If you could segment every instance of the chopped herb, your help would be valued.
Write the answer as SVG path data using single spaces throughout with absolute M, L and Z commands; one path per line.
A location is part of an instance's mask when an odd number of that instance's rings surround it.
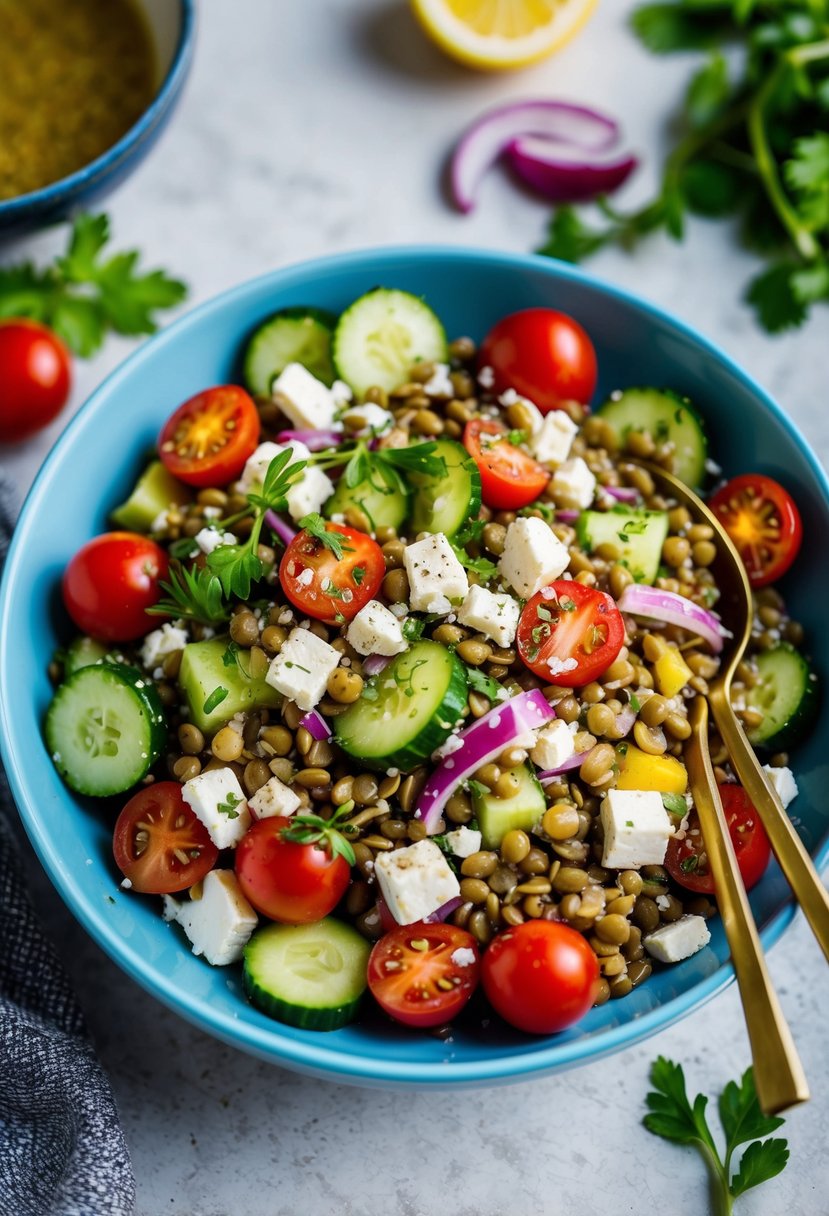
M 171 543 L 168 547 L 168 551 L 171 557 L 181 560 L 185 560 L 197 554 L 199 548 L 193 537 L 181 537 Z
M 521 429 L 513 429 L 508 432 L 507 437 L 508 442 L 514 446 L 518 446 L 527 442 L 528 438 L 528 435 L 526 431 Z
M 553 618 L 552 614 L 548 608 L 540 602 L 536 609 L 536 614 L 539 619 L 546 622 L 551 622 Z
M 222 662 L 225 667 L 235 667 L 238 663 L 238 658 L 240 647 L 236 642 L 231 640 L 228 644 L 222 656 Z
M 335 525 L 328 526 L 322 516 L 317 513 L 311 513 L 301 518 L 298 525 L 315 539 L 332 552 L 337 560 L 341 560 L 345 551 L 351 552 L 353 547 L 346 543 L 347 537 L 336 529 Z
M 638 697 L 633 693 L 629 693 L 629 703 L 631 708 L 637 713 L 641 710 L 641 704 Z
M 217 686 L 210 694 L 205 701 L 203 707 L 203 713 L 209 714 L 222 703 L 229 694 L 227 689 L 221 686 Z
M 544 623 L 536 626 L 531 629 L 531 637 L 533 642 L 538 648 L 542 644 L 543 640 L 551 634 L 550 624 Z
M 330 583 L 323 591 L 324 594 L 329 597 L 337 600 L 344 601 L 345 599 L 345 590 L 332 583 Z
M 350 832 L 350 825 L 342 821 L 354 810 L 354 804 L 350 801 L 340 806 L 328 820 L 314 814 L 294 814 L 287 825 L 280 830 L 280 839 L 291 843 L 313 845 L 328 852 L 332 858 L 343 857 L 351 867 L 356 864 L 354 849 L 344 833 Z
M 466 666 L 466 673 L 470 688 L 486 696 L 493 702 L 497 699 L 502 689 L 502 685 L 492 678 L 484 674 L 479 668 Z
M 498 565 L 485 556 L 472 557 L 467 552 L 455 539 L 450 539 L 450 544 L 459 561 L 465 568 L 474 572 L 482 579 L 487 582 L 491 581 L 497 573 Z
M 217 804 L 217 811 L 232 820 L 239 817 L 239 812 L 235 809 L 242 801 L 241 797 L 229 792 L 225 801 Z
M 629 828 L 633 828 L 634 826 L 634 821 L 632 820 L 627 820 L 626 819 L 625 826 Z
M 471 778 L 467 782 L 468 791 L 474 796 L 480 797 L 484 797 L 490 794 L 489 788 L 481 782 Z
M 366 573 L 365 568 L 356 565 L 351 572 L 351 576 L 356 586 L 360 586 L 362 583 Z
M 561 596 L 558 601 L 560 609 L 565 612 L 569 613 L 576 610 L 576 605 L 573 599 L 568 596 Z
M 365 684 L 361 693 L 361 698 L 371 702 L 377 701 L 379 697 L 379 692 L 376 686 L 370 682 Z
M 683 795 L 674 793 L 664 793 L 661 795 L 664 808 L 670 814 L 684 818 L 688 811 L 687 801 Z
M 422 636 L 424 628 L 424 622 L 414 617 L 409 616 L 402 623 L 401 630 L 404 638 L 408 641 L 413 642 L 417 640 Z
M 680 861 L 680 868 L 684 874 L 689 874 L 697 870 L 700 858 L 695 854 L 691 854 Z
M 628 748 L 627 744 L 622 743 L 618 745 L 617 749 L 617 753 L 623 757 L 627 754 Z
M 286 660 L 284 664 L 285 668 L 291 669 L 295 668 L 304 672 L 307 674 L 311 674 L 308 668 L 291 660 Z
M 212 626 L 226 622 L 231 615 L 229 606 L 224 602 L 222 585 L 219 578 L 208 569 L 187 568 L 174 558 L 171 563 L 167 581 L 160 581 L 159 585 L 166 595 L 154 605 L 146 610 L 149 614 L 180 617 Z

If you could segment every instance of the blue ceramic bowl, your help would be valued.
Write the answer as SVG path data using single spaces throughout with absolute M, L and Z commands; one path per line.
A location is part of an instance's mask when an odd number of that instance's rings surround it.
M 77 210 L 90 207 L 122 182 L 142 161 L 164 128 L 179 97 L 191 63 L 195 36 L 195 15 L 194 0 L 137 0 L 151 33 L 155 52 L 158 87 L 151 103 L 138 120 L 117 142 L 92 162 L 72 174 L 37 191 L 0 202 L 0 240 L 56 221 Z
M 783 413 L 751 379 L 710 343 L 656 308 L 573 269 L 544 259 L 449 248 L 403 249 L 353 253 L 289 267 L 242 286 L 197 309 L 142 346 L 103 384 L 71 423 L 48 458 L 27 500 L 10 550 L 0 604 L 0 700 L 3 750 L 10 780 L 26 829 L 50 877 L 74 915 L 127 974 L 189 1020 L 233 1045 L 306 1073 L 362 1084 L 440 1086 L 482 1085 L 546 1074 L 619 1050 L 678 1020 L 725 987 L 733 978 L 722 928 L 714 921 L 711 944 L 689 961 L 657 974 L 626 998 L 592 1010 L 580 1024 L 550 1039 L 512 1033 L 494 1017 L 467 1016 L 446 1042 L 396 1028 L 371 1011 L 357 1024 L 328 1034 L 304 1032 L 273 1022 L 245 1003 L 237 969 L 214 969 L 192 955 L 175 927 L 162 923 L 158 901 L 121 891 L 111 859 L 111 819 L 100 808 L 69 793 L 54 771 L 41 738 L 41 723 L 52 692 L 45 672 L 52 648 L 71 633 L 60 604 L 59 581 L 68 557 L 91 536 L 106 529 L 108 512 L 124 498 L 168 414 L 184 399 L 207 385 L 235 379 L 244 338 L 272 311 L 288 305 L 312 305 L 336 311 L 379 283 L 422 294 L 442 318 L 449 334 L 480 338 L 499 317 L 518 308 L 547 304 L 576 316 L 596 344 L 600 371 L 597 399 L 616 387 L 642 383 L 664 384 L 690 396 L 708 420 L 712 451 L 727 473 L 761 470 L 795 488 L 812 554 L 829 548 L 829 485 L 812 452 Z M 825 792 L 829 782 L 829 751 L 817 732 L 792 760 L 801 792 L 794 807 L 804 839 L 820 863 L 827 859 Z M 794 614 L 803 621 L 819 670 L 829 669 L 825 606 L 829 599 L 829 564 L 802 558 L 784 588 Z M 776 940 L 793 917 L 786 887 L 775 864 L 751 895 L 766 947 Z

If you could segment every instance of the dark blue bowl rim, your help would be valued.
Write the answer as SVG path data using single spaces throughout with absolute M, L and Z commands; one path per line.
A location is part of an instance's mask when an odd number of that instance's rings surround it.
M 10 220 L 32 211 L 48 211 L 52 205 L 59 205 L 62 200 L 76 195 L 114 168 L 151 132 L 182 85 L 192 57 L 196 17 L 194 0 L 179 0 L 182 13 L 182 22 L 177 44 L 170 67 L 156 95 L 140 117 L 119 140 L 94 160 L 73 173 L 35 191 L 0 202 L 0 221 Z
M 201 1029 L 261 1057 L 335 1080 L 368 1084 L 447 1088 L 529 1079 L 599 1059 L 639 1042 L 676 1022 L 724 990 L 734 979 L 733 967 L 727 962 L 685 992 L 630 1022 L 609 1029 L 594 1038 L 559 1043 L 554 1039 L 540 1039 L 538 1048 L 516 1055 L 507 1050 L 491 1059 L 431 1064 L 360 1057 L 324 1045 L 280 1038 L 278 1022 L 265 1030 L 220 1013 L 176 986 L 137 955 L 127 957 L 122 939 L 87 902 L 82 887 L 65 869 L 38 817 L 34 792 L 8 745 L 11 707 L 16 690 L 6 687 L 3 660 L 0 654 L 0 747 L 11 788 L 29 838 L 58 892 L 95 941 L 132 977 L 154 996 Z M 433 243 L 425 246 L 379 246 L 294 263 L 252 279 L 206 301 L 143 344 L 104 380 L 69 424 L 43 464 L 24 502 L 8 553 L 0 593 L 0 652 L 13 636 L 10 591 L 25 553 L 28 529 L 47 496 L 64 441 L 99 398 L 129 379 L 133 368 L 158 346 L 179 340 L 206 317 L 269 282 L 277 292 L 283 280 L 300 270 L 312 276 L 364 268 L 371 259 L 466 262 L 537 272 L 577 282 L 644 313 L 649 319 L 667 324 L 715 360 L 757 397 L 787 432 L 814 474 L 828 503 L 829 479 L 803 436 L 774 400 L 719 347 L 689 326 L 634 293 L 607 283 L 579 268 L 539 257 Z M 760 936 L 766 951 L 777 941 L 793 919 L 795 907 L 790 900 L 767 922 Z M 829 861 L 829 833 L 812 855 L 819 870 Z

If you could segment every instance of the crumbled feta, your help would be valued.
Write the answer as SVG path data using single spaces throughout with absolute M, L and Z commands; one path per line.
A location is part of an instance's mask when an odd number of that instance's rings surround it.
M 591 505 L 595 493 L 596 478 L 582 457 L 574 457 L 563 462 L 554 471 L 549 488 L 557 504 L 562 507 L 586 509 Z
M 697 915 L 686 915 L 676 921 L 663 925 L 642 939 L 642 943 L 649 954 L 662 963 L 677 963 L 692 956 L 708 944 L 711 936 L 704 917 Z
M 235 534 L 228 532 L 221 532 L 211 527 L 204 527 L 194 537 L 196 543 L 204 554 L 208 555 L 221 546 L 238 544 Z
M 353 393 L 349 385 L 340 379 L 336 379 L 333 383 L 330 390 L 335 402 L 336 406 L 341 409 L 353 400 Z
M 571 656 L 566 659 L 562 659 L 554 655 L 545 660 L 551 676 L 555 677 L 568 672 L 574 670 L 578 667 L 578 661 Z
M 153 669 L 168 655 L 184 648 L 188 641 L 188 635 L 186 630 L 166 622 L 160 629 L 153 630 L 144 639 L 141 649 L 141 661 L 143 666 L 149 670 Z
M 251 815 L 241 786 L 232 768 L 226 767 L 201 773 L 182 784 L 182 797 L 205 827 L 217 848 L 223 849 L 236 846 L 250 826 Z
M 486 389 L 492 389 L 495 383 L 495 376 L 494 369 L 490 366 L 484 366 L 478 371 L 477 379 L 480 386 Z
M 459 882 L 437 845 L 431 840 L 425 839 L 403 848 L 379 854 L 375 857 L 375 872 L 383 898 L 396 922 L 405 925 L 421 920 L 458 895 L 460 891 Z
M 481 850 L 482 841 L 482 832 L 462 826 L 447 833 L 445 839 L 454 855 L 461 858 L 465 858 Z
M 253 817 L 259 819 L 276 816 L 291 816 L 301 804 L 300 797 L 277 777 L 273 776 L 250 797 L 249 804 Z
M 537 460 L 558 466 L 567 461 L 578 427 L 564 410 L 553 410 L 544 417 L 541 428 L 532 438 L 531 448 Z
M 537 435 L 544 423 L 544 416 L 535 404 L 527 398 L 518 394 L 514 389 L 510 388 L 500 395 L 499 402 L 502 406 L 507 407 L 514 404 L 522 404 L 524 416 L 530 423 L 529 432 L 531 437 Z
M 467 575 L 445 535 L 439 532 L 407 546 L 404 552 L 404 561 L 410 588 L 410 607 L 415 611 L 446 613 L 452 609 L 452 600 L 461 600 L 467 595 L 469 588 Z
M 501 647 L 508 647 L 514 639 L 520 615 L 520 606 L 514 598 L 507 593 L 494 593 L 478 585 L 472 585 L 458 612 L 457 618 L 460 623 L 483 633 Z
M 791 769 L 787 767 L 774 767 L 764 764 L 763 768 L 784 809 L 791 803 L 798 793 L 798 787 Z
M 335 415 L 338 407 L 337 400 L 331 390 L 308 371 L 302 364 L 295 362 L 287 365 L 272 384 L 272 395 L 279 395 L 279 406 L 297 428 L 330 430 L 335 422 Z
M 341 657 L 339 652 L 308 629 L 294 628 L 278 654 L 274 658 L 265 677 L 267 683 L 296 703 L 301 710 L 309 711 L 316 705 L 325 693 L 328 678 L 337 667 Z
M 240 492 L 246 494 L 256 487 L 262 485 L 271 462 L 285 451 L 290 450 L 292 454 L 290 463 L 307 460 L 310 455 L 309 449 L 301 442 L 295 440 L 288 444 L 278 444 L 270 441 L 260 444 L 248 459 L 238 482 Z
M 470 947 L 457 947 L 450 956 L 451 961 L 458 967 L 465 967 L 474 965 L 477 959 L 476 952 Z
M 569 563 L 569 552 L 543 520 L 535 517 L 522 517 L 510 524 L 507 530 L 504 549 L 498 565 L 499 572 L 506 582 L 524 599 L 529 599 L 542 587 L 556 579 L 566 570 Z
M 177 922 L 183 929 L 195 955 L 204 957 L 212 966 L 223 966 L 237 961 L 242 958 L 243 949 L 258 923 L 256 913 L 243 894 L 232 870 L 212 870 L 204 877 L 200 898 L 180 901 L 168 895 L 164 896 L 164 920 Z
M 436 363 L 433 374 L 423 385 L 423 390 L 429 397 L 448 398 L 454 397 L 455 392 L 454 387 L 450 378 L 450 369 L 448 364 L 442 363 Z
M 661 794 L 655 791 L 625 790 L 611 789 L 601 803 L 600 816 L 604 831 L 604 843 L 601 865 L 611 869 L 637 869 L 645 865 L 661 865 L 664 861 L 668 842 L 674 831 L 674 826 L 663 804 Z
M 286 496 L 288 511 L 294 521 L 299 521 L 306 515 L 320 511 L 323 505 L 334 492 L 334 484 L 324 471 L 315 466 L 305 467 L 299 479 L 291 485 Z
M 358 612 L 351 622 L 346 632 L 346 638 L 358 653 L 364 655 L 377 654 L 388 656 L 399 654 L 407 648 L 398 619 L 388 608 L 376 601 L 371 601 Z
M 367 402 L 350 406 L 343 416 L 343 422 L 351 431 L 360 435 L 368 433 L 379 435 L 391 428 L 394 422 L 394 418 L 391 412 L 372 402 Z
M 540 728 L 530 755 L 533 763 L 543 770 L 556 770 L 575 754 L 574 738 L 567 723 L 558 718 Z

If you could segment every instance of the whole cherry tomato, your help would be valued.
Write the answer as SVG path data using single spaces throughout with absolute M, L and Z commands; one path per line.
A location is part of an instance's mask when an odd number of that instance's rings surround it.
M 483 987 L 491 1004 L 504 1019 L 518 1029 L 537 1034 L 549 1034 L 562 1030 L 582 1017 L 594 1003 L 599 979 L 598 961 L 586 939 L 569 925 L 535 918 L 502 931 L 493 940 L 484 954 L 482 970 Z
M 45 325 L 29 319 L 0 320 L 0 443 L 18 442 L 50 423 L 67 403 L 71 385 L 71 365 L 70 354 L 63 342 Z
M 144 636 L 159 620 L 145 611 L 159 600 L 161 593 L 159 583 L 168 576 L 168 559 L 165 551 L 148 538 L 132 532 L 118 531 L 101 535 L 88 542 L 71 559 L 64 574 L 62 585 L 63 599 L 69 615 L 81 631 L 103 641 L 127 641 Z
M 490 367 L 494 376 L 493 391 L 499 394 L 510 388 L 529 399 L 544 413 L 560 407 L 566 400 L 574 400 L 587 405 L 595 389 L 597 378 L 597 360 L 592 342 L 582 327 L 569 315 L 547 308 L 539 307 L 516 312 L 501 319 L 488 333 L 480 348 L 479 368 Z

